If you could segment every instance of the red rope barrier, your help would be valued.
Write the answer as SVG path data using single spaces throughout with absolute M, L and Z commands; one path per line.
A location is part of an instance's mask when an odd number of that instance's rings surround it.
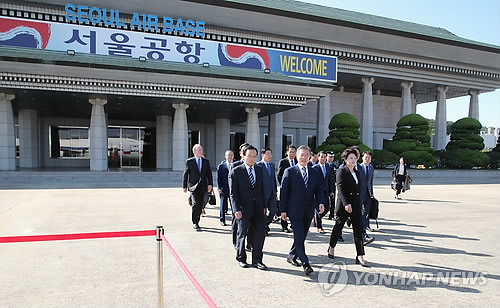
M 186 266 L 163 234 L 160 235 L 162 240 L 168 248 L 177 262 L 194 286 L 195 288 L 199 293 L 208 305 L 209 307 L 213 308 L 217 308 L 216 304 L 213 301 L 203 288 L 198 282 L 193 275 Z
M 156 230 L 141 230 L 139 231 L 127 231 L 105 232 L 85 233 L 65 234 L 43 235 L 14 236 L 0 237 L 0 243 L 14 243 L 25 242 L 48 241 L 75 240 L 105 238 L 129 237 L 148 236 L 156 236 Z

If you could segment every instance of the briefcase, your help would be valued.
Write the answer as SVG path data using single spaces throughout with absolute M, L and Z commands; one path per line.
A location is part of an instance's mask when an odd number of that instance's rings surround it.
M 371 219 L 376 219 L 377 229 L 379 228 L 378 223 L 379 207 L 379 202 L 376 198 L 372 198 L 371 201 L 372 201 L 370 210 L 369 217 Z
M 216 198 L 214 193 L 213 190 L 209 193 L 209 198 L 208 203 L 211 205 L 216 205 Z

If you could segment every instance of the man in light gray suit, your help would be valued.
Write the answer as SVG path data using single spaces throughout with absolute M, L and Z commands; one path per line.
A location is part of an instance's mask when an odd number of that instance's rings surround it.
M 372 153 L 368 151 L 364 152 L 362 157 L 363 163 L 357 166 L 360 173 L 360 197 L 362 205 L 362 221 L 361 223 L 363 235 L 363 244 L 366 245 L 374 241 L 374 237 L 367 236 L 366 230 L 372 230 L 369 225 L 369 215 L 371 207 L 372 201 L 373 196 L 374 198 L 373 189 L 373 183 L 374 169 L 372 165 L 371 166 Z
M 269 210 L 266 222 L 266 235 L 269 235 L 270 228 L 268 227 L 273 220 L 274 216 L 278 213 L 277 198 L 277 181 L 275 165 L 271 162 L 272 158 L 272 150 L 267 147 L 261 150 L 261 154 L 262 160 L 256 164 L 263 168 L 264 172 L 264 197 L 265 207 Z

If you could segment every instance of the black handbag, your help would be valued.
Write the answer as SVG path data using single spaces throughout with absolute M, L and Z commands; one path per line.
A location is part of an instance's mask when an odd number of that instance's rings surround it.
M 376 219 L 377 229 L 379 228 L 378 223 L 379 207 L 379 202 L 377 199 L 373 198 L 371 200 L 372 202 L 369 214 L 369 218 L 372 219 Z
M 214 193 L 213 190 L 209 193 L 209 198 L 208 203 L 211 205 L 216 205 L 216 198 Z

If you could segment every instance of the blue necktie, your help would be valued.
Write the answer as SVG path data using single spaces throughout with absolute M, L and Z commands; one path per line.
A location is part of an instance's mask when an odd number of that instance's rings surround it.
M 325 179 L 326 177 L 326 166 L 323 165 L 322 167 L 323 171 L 323 175 Z
M 201 172 L 201 158 L 197 158 L 197 163 L 200 174 Z
M 253 175 L 253 171 L 252 173 L 253 168 L 251 165 L 248 170 L 249 172 L 248 171 L 250 181 L 253 189 L 254 187 L 255 189 L 255 179 Z
M 266 162 L 266 167 L 268 171 L 269 176 L 271 176 L 271 171 L 269 163 Z
M 302 167 L 302 173 L 304 181 L 306 188 L 307 188 L 308 177 L 307 172 L 305 167 Z

